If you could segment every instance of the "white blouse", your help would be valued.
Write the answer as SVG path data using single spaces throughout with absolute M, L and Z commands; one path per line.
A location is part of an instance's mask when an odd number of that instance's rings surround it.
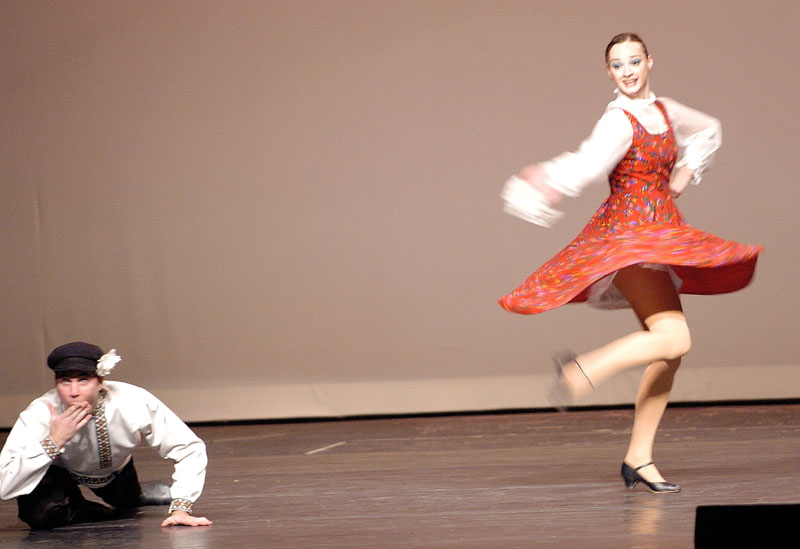
M 567 152 L 541 164 L 548 176 L 548 184 L 567 196 L 576 196 L 591 183 L 609 175 L 631 148 L 634 129 L 622 109 L 631 113 L 650 134 L 658 134 L 668 131 L 667 122 L 655 103 L 656 97 L 652 92 L 647 99 L 632 99 L 616 90 L 617 98 L 610 102 L 588 138 L 582 142 L 575 152 Z M 685 166 L 693 170 L 692 184 L 699 184 L 702 174 L 710 165 L 714 154 L 721 144 L 721 125 L 717 119 L 662 96 L 658 100 L 664 106 L 679 148 L 678 157 L 675 168 Z

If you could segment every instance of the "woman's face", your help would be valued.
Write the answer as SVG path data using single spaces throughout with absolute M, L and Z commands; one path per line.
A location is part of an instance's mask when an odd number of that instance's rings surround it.
M 652 68 L 653 62 L 652 57 L 647 56 L 641 43 L 632 41 L 614 44 L 609 53 L 607 64 L 607 72 L 616 85 L 620 92 L 629 97 L 635 99 L 647 98 L 650 94 L 649 83 L 649 73 Z

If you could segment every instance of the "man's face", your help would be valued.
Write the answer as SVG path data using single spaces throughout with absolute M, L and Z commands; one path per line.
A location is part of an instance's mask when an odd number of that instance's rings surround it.
M 92 407 L 96 404 L 100 390 L 102 386 L 102 380 L 96 376 L 92 375 L 83 375 L 85 376 L 56 378 L 55 382 L 57 391 L 63 403 L 65 408 L 76 403 L 80 404 L 87 403 Z

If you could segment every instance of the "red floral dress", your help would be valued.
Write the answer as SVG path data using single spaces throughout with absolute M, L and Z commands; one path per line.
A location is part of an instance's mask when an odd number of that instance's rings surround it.
M 498 301 L 507 310 L 521 314 L 537 314 L 568 303 L 586 301 L 595 285 L 608 287 L 613 273 L 633 264 L 662 265 L 670 271 L 680 293 L 709 295 L 733 292 L 746 286 L 753 277 L 758 255 L 764 248 L 726 240 L 688 225 L 677 208 L 669 190 L 669 181 L 677 156 L 678 147 L 663 105 L 656 101 L 669 126 L 666 132 L 656 135 L 648 133 L 633 115 L 624 110 L 633 127 L 633 142 L 628 152 L 609 176 L 611 193 L 579 235 L 568 245 L 527 278 L 517 289 Z

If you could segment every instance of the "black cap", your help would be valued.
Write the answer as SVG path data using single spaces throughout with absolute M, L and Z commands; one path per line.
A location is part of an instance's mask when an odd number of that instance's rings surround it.
M 98 361 L 103 354 L 102 349 L 95 345 L 82 342 L 72 342 L 60 346 L 54 349 L 50 354 L 47 360 L 48 367 L 54 371 L 57 377 L 70 377 L 78 375 L 96 375 Z

